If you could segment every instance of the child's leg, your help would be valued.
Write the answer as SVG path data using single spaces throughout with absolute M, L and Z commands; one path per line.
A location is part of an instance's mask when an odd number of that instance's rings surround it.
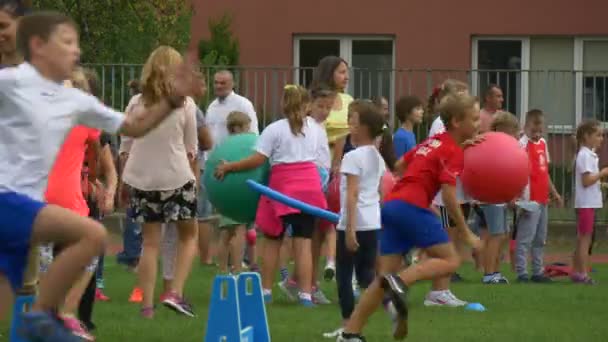
M 175 222 L 162 224 L 161 256 L 163 275 L 163 292 L 166 293 L 171 290 L 171 283 L 175 275 L 175 269 L 178 238 L 178 232 Z
M 274 277 L 277 267 L 278 269 L 279 257 L 280 253 L 282 244 L 282 236 L 277 238 L 271 237 L 266 236 L 264 240 L 264 245 L 262 253 L 262 265 L 261 269 L 262 273 L 262 286 L 265 291 L 271 291 L 274 281 Z
M 225 274 L 229 272 L 228 265 L 228 259 L 230 251 L 230 245 L 231 239 L 230 228 L 222 227 L 219 232 L 220 240 L 219 239 L 221 248 L 218 251 L 217 256 L 219 267 L 220 273 Z
M 292 226 L 294 245 L 294 251 L 296 266 L 297 283 L 303 296 L 300 298 L 310 300 L 309 296 L 312 292 L 312 254 L 311 243 L 314 230 L 314 217 L 306 214 L 290 214 L 282 217 L 284 224 Z
M 500 257 L 501 251 L 508 229 L 507 224 L 506 209 L 504 206 L 496 205 L 484 205 L 482 209 L 486 220 L 488 235 L 485 247 L 484 256 L 484 282 L 489 282 L 495 278 L 498 279 L 495 275 L 500 273 Z
M 548 209 L 546 205 L 541 208 L 538 220 L 537 226 L 536 233 L 532 242 L 531 256 L 532 266 L 532 275 L 544 275 L 544 247 L 546 243 L 547 236 L 548 220 Z
M 160 245 L 162 237 L 161 224 L 159 223 L 144 223 L 142 226 L 142 233 L 143 237 L 142 252 L 138 267 L 138 284 L 143 293 L 142 308 L 150 308 L 153 306 L 154 296 L 154 291 L 157 273 L 157 263 Z
M 326 234 L 318 224 L 314 231 L 311 243 L 312 245 L 312 264 L 313 268 L 312 275 L 312 287 L 316 286 L 318 282 L 319 266 L 321 255 L 321 251 L 324 237 Z
M 247 256 L 249 263 L 250 270 L 254 271 L 258 271 L 257 262 L 257 247 L 256 249 L 257 233 L 254 227 L 246 231 L 247 236 L 246 237 L 247 247 L 248 245 L 247 252 Z
M 104 271 L 105 259 L 105 254 L 102 254 L 100 257 L 99 255 L 97 267 L 95 271 L 96 287 L 100 289 L 104 289 L 105 287 Z
M 519 277 L 523 278 L 528 276 L 527 263 L 528 254 L 535 236 L 540 216 L 540 211 L 536 212 L 535 211 L 521 210 L 518 216 L 516 241 L 515 256 L 515 270 Z
M 86 217 L 82 217 L 66 209 L 51 205 L 46 205 L 39 213 L 34 223 L 32 235 L 33 242 L 40 243 L 51 241 L 68 246 L 55 260 L 40 283 L 40 292 L 33 310 L 48 311 L 60 306 L 65 298 L 69 290 L 81 274 L 82 270 L 87 266 L 94 257 L 102 253 L 106 240 L 107 234 L 104 227 L 99 223 Z
M 578 236 L 576 248 L 574 256 L 573 269 L 574 270 L 573 279 L 578 278 L 585 278 L 587 275 L 589 267 L 589 249 L 592 243 L 592 237 L 594 229 L 594 219 L 595 221 L 594 209 L 588 208 L 577 209 L 577 232 Z
M 10 283 L 7 278 L 0 273 L 0 298 L 3 298 L 0 302 L 0 321 L 4 321 L 5 317 L 11 308 L 12 308 L 14 299 L 13 290 Z
M 350 317 L 354 309 L 355 301 L 352 284 L 352 279 L 354 267 L 355 254 L 350 252 L 346 247 L 345 236 L 345 231 L 337 231 L 336 278 L 338 294 L 342 317 L 345 323 Z
M 23 287 L 19 291 L 20 294 L 25 295 L 35 294 L 39 278 L 40 260 L 40 256 L 39 249 L 35 246 L 31 246 L 28 257 L 28 264 L 24 276 Z
M 292 253 L 293 239 L 286 235 L 282 242 L 280 249 L 280 257 L 279 255 L 280 261 L 279 261 L 281 276 L 281 280 L 284 281 L 289 278 L 289 262 L 292 258 Z
M 90 264 L 70 290 L 67 295 L 63 306 L 60 311 L 62 315 L 71 316 L 75 316 L 77 310 L 85 292 L 92 278 L 93 278 L 94 272 L 98 264 L 97 257 L 91 264 Z
M 354 262 L 356 277 L 360 288 L 365 289 L 372 283 L 376 273 L 376 265 L 378 249 L 378 230 L 373 230 L 371 231 L 367 231 L 357 232 L 357 240 L 359 244 L 359 248 L 355 256 L 355 264 Z
M 176 262 L 177 262 L 176 269 L 172 285 L 171 291 L 182 297 L 185 283 L 190 273 L 193 261 L 196 253 L 197 233 L 197 224 L 196 219 L 177 221 L 178 233 L 178 244 Z
M 81 322 L 86 326 L 88 330 L 94 330 L 95 326 L 92 320 L 94 304 L 96 299 L 96 275 L 93 275 L 86 288 L 78 307 L 78 317 Z M 97 267 L 100 268 L 100 262 Z
M 233 231 L 233 237 L 231 243 L 231 259 L 234 269 L 237 274 L 242 272 L 243 254 L 245 246 L 246 225 L 240 225 L 235 227 Z
M 216 248 L 215 234 L 214 227 L 216 221 L 213 217 L 213 208 L 207 197 L 207 192 L 203 181 L 201 181 L 199 185 L 197 208 L 197 213 L 199 229 L 198 242 L 199 255 L 201 263 L 208 265 L 213 264 L 213 259 L 218 251 Z M 201 178 L 204 172 L 201 169 Z
M 337 235 L 335 227 L 332 227 L 327 230 L 325 234 L 326 258 L 326 263 L 325 272 L 328 278 L 334 278 L 329 276 L 335 269 L 336 245 Z

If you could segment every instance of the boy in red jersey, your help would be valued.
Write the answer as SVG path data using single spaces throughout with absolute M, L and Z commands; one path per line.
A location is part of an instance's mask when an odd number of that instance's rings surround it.
M 460 238 L 476 248 L 480 246 L 480 241 L 469 229 L 456 197 L 456 178 L 463 170 L 463 145 L 469 144 L 477 132 L 480 124 L 479 104 L 476 98 L 468 95 L 448 95 L 441 102 L 441 117 L 446 127 L 446 132 L 430 138 L 409 152 L 398 162 L 397 167 L 405 170 L 402 178 L 388 195 L 382 211 L 382 228 L 380 242 L 380 274 L 365 292 L 338 341 L 343 342 L 362 342 L 366 339 L 360 334 L 367 320 L 381 303 L 386 292 L 397 312 L 393 334 L 394 339 L 403 339 L 407 334 L 407 311 L 406 297 L 409 286 L 418 280 L 431 279 L 450 274 L 460 266 L 460 259 L 439 219 L 430 208 L 433 197 L 441 188 L 444 203 L 455 222 Z M 402 270 L 402 255 L 414 247 L 424 249 L 429 258 L 422 262 Z
M 525 282 L 548 283 L 552 280 L 544 275 L 543 254 L 547 236 L 549 195 L 550 193 L 561 207 L 562 199 L 551 181 L 549 173 L 549 164 L 550 160 L 546 141 L 542 138 L 544 127 L 544 115 L 542 111 L 536 109 L 529 111 L 526 115 L 524 129 L 525 133 L 520 140 L 520 146 L 526 150 L 529 156 L 530 174 L 529 183 L 525 190 L 521 200 L 517 202 L 519 209 L 517 225 L 515 256 L 515 269 L 518 275 L 517 282 Z M 527 264 L 527 258 L 529 251 L 531 255 L 532 267 L 532 277 L 528 277 Z

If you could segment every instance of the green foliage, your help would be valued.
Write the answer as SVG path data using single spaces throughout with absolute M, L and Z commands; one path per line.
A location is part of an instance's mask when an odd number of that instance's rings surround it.
M 152 50 L 161 44 L 168 44 L 181 51 L 187 46 L 190 30 L 191 9 L 185 0 L 35 0 L 33 4 L 35 8 L 58 11 L 69 15 L 77 22 L 81 35 L 82 60 L 87 63 L 143 63 Z
M 224 14 L 221 18 L 214 20 L 210 20 L 208 25 L 211 37 L 207 40 L 202 40 L 199 44 L 199 53 L 202 58 L 203 65 L 225 66 L 238 66 L 240 53 L 238 41 L 234 36 L 232 32 L 232 16 L 228 14 Z

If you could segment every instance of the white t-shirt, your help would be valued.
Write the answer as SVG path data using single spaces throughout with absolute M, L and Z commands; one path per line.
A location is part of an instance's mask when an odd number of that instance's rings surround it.
M 41 76 L 35 68 L 27 62 L 15 67 L 0 70 L 0 192 L 15 192 L 26 195 L 36 200 L 43 201 L 49 173 L 59 150 L 69 132 L 74 126 L 81 125 L 99 129 L 111 133 L 117 133 L 126 116 L 103 105 L 98 99 L 79 90 L 65 87 L 61 84 L 49 80 Z
M 222 143 L 227 138 L 229 134 L 227 127 L 227 118 L 230 113 L 234 111 L 239 111 L 248 115 L 251 121 L 250 132 L 258 134 L 259 133 L 257 115 L 252 103 L 246 98 L 233 92 L 223 99 L 216 98 L 208 107 L 205 119 L 205 122 L 209 130 L 215 147 Z
M 331 169 L 331 160 L 329 148 L 326 148 L 326 146 L 321 146 L 317 152 L 316 165 L 322 168 L 327 169 Z M 317 126 L 323 133 L 323 137 L 320 138 L 328 142 L 328 140 L 325 128 L 319 123 L 315 120 L 312 120 L 313 124 Z
M 340 219 L 337 230 L 346 230 L 347 175 L 354 175 L 359 177 L 359 195 L 357 201 L 357 217 L 356 231 L 363 231 L 376 230 L 381 228 L 379 187 L 381 179 L 386 170 L 385 162 L 375 146 L 368 145 L 359 147 L 351 151 L 345 155 L 341 163 L 341 169 L 340 194 L 341 206 Z
M 599 173 L 599 159 L 596 153 L 584 146 L 582 146 L 576 156 L 575 185 L 575 208 L 602 208 L 603 204 L 600 180 L 589 187 L 583 187 L 583 174 L 588 173 L 595 174 Z
M 429 137 L 445 132 L 445 127 L 439 115 L 433 122 L 430 129 L 429 133 Z M 471 202 L 464 192 L 462 184 L 459 177 L 457 179 L 456 190 L 457 200 L 461 203 L 466 203 Z M 443 206 L 442 192 L 439 191 L 433 200 L 433 204 L 439 206 Z
M 328 150 L 327 136 L 325 132 L 311 117 L 307 117 L 302 130 L 304 134 L 295 136 L 291 131 L 288 120 L 284 119 L 279 120 L 267 126 L 259 137 L 255 150 L 268 158 L 271 165 L 304 162 L 316 162 L 320 149 L 324 148 Z

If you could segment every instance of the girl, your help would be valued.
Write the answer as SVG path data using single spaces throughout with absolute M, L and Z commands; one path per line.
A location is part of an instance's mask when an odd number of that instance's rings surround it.
M 354 101 L 349 108 L 349 123 L 352 141 L 357 145 L 357 149 L 344 156 L 341 166 L 341 173 L 340 192 L 342 207 L 338 226 L 337 265 L 337 274 L 338 292 L 344 327 L 346 325 L 354 308 L 355 297 L 353 292 L 352 279 L 354 269 L 359 287 L 366 289 L 374 279 L 378 240 L 377 234 L 381 226 L 380 217 L 380 180 L 386 170 L 385 164 L 382 157 L 376 147 L 375 141 L 383 132 L 384 120 L 378 108 L 370 103 L 362 101 Z
M 220 247 L 218 251 L 219 272 L 225 274 L 231 272 L 237 274 L 242 271 L 243 252 L 246 232 L 246 225 L 235 221 L 225 216 L 221 216 L 219 224 L 220 234 Z M 245 113 L 239 112 L 231 112 L 227 118 L 227 128 L 230 135 L 242 134 L 250 132 L 251 119 Z M 229 255 L 231 259 L 232 270 L 229 270 L 228 265 Z
M 314 123 L 314 119 L 306 116 L 310 100 L 308 92 L 302 86 L 286 86 L 283 97 L 283 108 L 286 118 L 272 123 L 264 130 L 259 139 L 255 154 L 248 158 L 240 161 L 220 164 L 215 172 L 217 178 L 222 179 L 226 173 L 252 169 L 260 166 L 269 160 L 271 165 L 269 183 L 270 187 L 293 198 L 321 208 L 327 208 L 327 203 L 321 188 L 321 180 L 315 164 L 319 149 L 326 148 L 328 144 L 323 131 Z M 301 304 L 307 307 L 314 306 L 311 296 L 312 288 L 312 268 L 311 241 L 314 229 L 315 218 L 300 211 L 262 197 L 259 204 L 255 222 L 264 233 L 266 237 L 263 253 L 262 278 L 265 300 L 270 302 L 274 275 L 277 269 L 281 242 L 287 226 L 291 226 L 293 236 L 296 267 L 296 276 L 300 292 L 298 296 Z
M 314 304 L 330 304 L 330 302 L 320 288 L 317 280 L 319 271 L 319 265 L 322 247 L 324 241 L 330 243 L 328 236 L 333 229 L 331 223 L 327 222 L 320 224 L 317 223 L 318 229 L 315 229 L 312 241 L 312 248 L 313 266 L 312 279 L 313 292 L 312 296 Z M 312 102 L 309 116 L 314 119 L 313 124 L 323 131 L 323 126 L 331 110 L 337 94 L 329 87 L 324 84 L 310 91 Z M 287 270 L 287 262 L 289 259 L 289 253 L 291 245 L 291 238 L 286 237 L 281 250 L 281 276 L 284 277 L 279 284 L 280 288 L 290 300 L 297 300 L 297 295 L 298 289 L 296 281 L 286 276 Z M 329 171 L 331 164 L 331 159 L 328 148 L 322 146 L 317 152 L 317 158 L 315 162 L 321 178 L 323 191 L 326 193 L 329 179 Z
M 196 105 L 190 97 L 185 99 L 183 108 L 178 109 L 148 136 L 133 140 L 131 146 L 124 146 L 129 155 L 123 174 L 123 180 L 132 190 L 132 207 L 135 219 L 143 224 L 143 250 L 138 267 L 139 284 L 143 291 L 141 314 L 143 318 L 152 318 L 154 314 L 153 302 L 157 271 L 157 261 L 161 238 L 161 223 L 176 222 L 178 230 L 178 243 L 175 274 L 171 282 L 169 291 L 163 295 L 163 304 L 179 313 L 192 317 L 196 316 L 191 307 L 183 298 L 184 283 L 188 277 L 196 250 L 197 227 L 196 222 L 196 177 L 193 171 L 197 150 Z M 152 52 L 142 71 L 142 93 L 132 98 L 127 109 L 127 115 L 138 116 L 145 109 L 155 105 L 164 95 L 170 92 L 171 70 L 182 62 L 182 57 L 174 48 L 162 46 Z
M 601 127 L 601 123 L 595 120 L 590 120 L 582 122 L 577 129 L 576 136 L 578 148 L 575 165 L 575 205 L 577 217 L 577 230 L 578 234 L 573 266 L 574 272 L 571 277 L 574 283 L 595 284 L 587 272 L 590 266 L 589 257 L 589 249 L 591 245 L 595 221 L 595 210 L 603 207 L 603 203 L 600 180 L 608 175 L 608 168 L 599 169 L 599 159 L 595 151 L 601 146 L 603 139 L 603 133 Z
M 396 108 L 396 115 L 401 126 L 399 128 L 395 133 L 393 139 L 393 143 L 397 160 L 400 159 L 402 156 L 416 145 L 416 138 L 413 130 L 414 126 L 421 123 L 423 118 L 424 110 L 422 101 L 418 98 L 414 96 L 404 96 L 397 101 Z
M 319 63 L 313 74 L 313 78 L 310 89 L 317 89 L 324 86 L 327 86 L 337 93 L 331 110 L 325 124 L 328 140 L 330 145 L 331 157 L 331 171 L 332 177 L 337 176 L 348 132 L 348 106 L 354 100 L 351 96 L 345 93 L 348 85 L 349 77 L 348 63 L 344 59 L 334 56 L 325 56 Z M 322 223 L 321 228 L 327 230 L 327 260 L 324 272 L 324 276 L 327 281 L 332 280 L 335 275 L 335 256 L 336 234 L 334 226 L 330 224 Z

